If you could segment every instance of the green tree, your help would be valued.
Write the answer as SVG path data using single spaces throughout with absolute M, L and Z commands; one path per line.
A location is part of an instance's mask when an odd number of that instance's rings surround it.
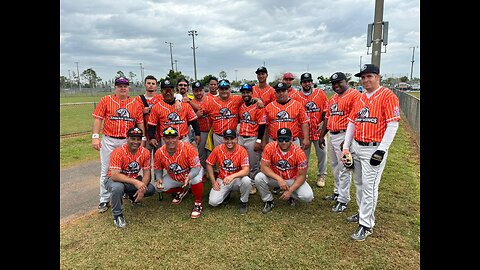
M 117 73 L 116 77 L 126 77 L 124 73 L 125 72 L 118 70 L 120 71 L 117 71 L 116 75 Z
M 329 84 L 330 82 L 330 76 L 326 77 L 325 77 L 322 75 L 318 77 L 317 78 L 319 82 L 319 84 Z
M 68 86 L 68 80 L 65 76 L 61 75 L 63 76 L 60 76 L 60 88 L 67 88 Z
M 129 74 L 130 83 L 131 82 L 133 82 L 133 78 L 137 76 L 136 74 L 130 71 Z
M 227 77 L 227 73 L 225 71 L 221 71 L 219 74 L 219 78 L 224 79 Z
M 200 80 L 200 81 L 203 85 L 208 86 L 211 77 L 214 77 L 214 75 L 210 74 L 205 76 L 201 79 Z
M 82 77 L 84 77 L 88 82 L 88 87 L 92 87 L 93 88 L 97 87 L 97 82 L 98 84 L 101 80 L 102 79 L 98 77 L 96 73 L 92 68 L 88 68 L 82 72 Z
M 400 81 L 403 82 L 408 82 L 409 80 L 410 79 L 406 76 L 402 76 L 401 78 L 400 76 Z

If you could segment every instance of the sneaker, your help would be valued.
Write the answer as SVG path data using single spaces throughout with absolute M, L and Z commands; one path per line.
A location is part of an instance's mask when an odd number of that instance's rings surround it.
M 256 187 L 253 186 L 249 193 L 251 195 L 256 194 L 257 190 Z
M 271 211 L 274 206 L 273 200 L 271 201 L 266 201 L 264 205 L 264 208 L 262 209 L 262 213 L 266 214 L 267 213 Z
M 347 217 L 347 221 L 350 222 L 358 222 L 359 220 L 359 214 L 357 213 L 349 217 Z
M 275 187 L 272 191 L 273 194 L 278 195 L 279 194 L 281 189 L 279 188 L 281 187 Z
M 108 207 L 108 202 L 101 202 L 98 206 L 98 211 L 99 213 L 103 213 L 103 212 L 107 211 L 109 206 Z
M 326 196 L 322 199 L 327 200 L 331 200 L 336 201 L 338 197 L 338 194 L 334 193 L 333 194 Z
M 128 196 L 128 200 L 129 200 L 132 206 L 132 208 L 136 208 L 140 206 L 141 206 L 141 204 L 137 202 L 135 202 L 135 197 L 133 197 L 133 194 L 132 196 Z
M 119 228 L 125 228 L 126 226 L 127 225 L 125 220 L 122 214 L 119 215 L 115 217 L 114 218 L 114 225 Z
M 182 200 L 187 194 L 189 190 L 188 188 L 185 188 L 183 192 L 178 192 L 172 195 L 174 196 L 172 200 L 172 204 L 180 204 Z
M 317 186 L 320 187 L 324 187 L 325 185 L 325 175 L 323 175 L 319 177 L 317 182 L 316 183 Z
M 347 208 L 347 204 L 339 202 L 338 201 L 334 207 L 332 207 L 331 211 L 334 212 L 342 212 Z
M 287 202 L 288 202 L 288 203 L 291 207 L 295 207 L 296 203 L 295 204 L 295 199 L 292 197 L 290 197 Z
M 352 239 L 358 241 L 364 241 L 368 235 L 372 234 L 372 230 L 371 229 L 366 227 L 362 225 L 359 225 L 355 232 L 351 235 Z
M 248 205 L 248 202 L 240 202 L 240 214 L 246 214 Z
M 202 205 L 200 204 L 195 204 L 192 211 L 191 216 L 191 218 L 195 219 L 199 217 L 201 215 L 202 211 Z

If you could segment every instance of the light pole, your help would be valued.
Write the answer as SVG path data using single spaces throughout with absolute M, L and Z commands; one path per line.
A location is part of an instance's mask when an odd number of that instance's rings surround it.
M 172 44 L 174 43 L 170 42 L 167 42 L 165 41 L 166 44 L 169 44 L 171 57 L 171 69 L 174 70 L 173 65 L 173 59 L 172 48 Z
M 361 70 L 362 64 L 362 56 L 360 56 L 360 62 L 359 67 Z
M 237 74 L 238 70 L 235 70 L 235 75 L 236 73 L 235 77 L 235 81 L 237 81 Z
M 174 60 L 175 64 L 175 72 L 178 72 L 178 69 L 177 64 L 178 60 L 176 59 Z
M 409 48 L 413 48 L 412 57 L 411 63 L 411 67 L 410 80 L 414 79 L 412 78 L 413 72 L 413 70 L 414 61 L 416 60 L 414 60 L 415 46 L 413 46 Z M 418 46 L 416 46 L 416 47 L 418 48 Z
M 141 78 L 141 82 L 143 85 L 144 79 L 144 74 L 143 70 L 142 63 L 138 63 L 140 64 Z
M 81 89 L 80 76 L 78 65 L 78 62 L 74 62 L 76 63 L 77 71 L 77 75 L 79 91 L 81 92 Z
M 193 52 L 194 68 L 195 80 L 196 82 L 197 78 L 196 63 L 195 48 L 196 50 L 195 44 L 194 37 L 198 35 L 196 30 L 190 30 L 189 32 L 188 30 L 188 35 L 190 35 L 192 36 L 193 44 L 193 48 L 192 46 Z
M 69 79 L 69 86 L 71 89 L 72 85 L 71 78 L 70 69 L 68 69 Z

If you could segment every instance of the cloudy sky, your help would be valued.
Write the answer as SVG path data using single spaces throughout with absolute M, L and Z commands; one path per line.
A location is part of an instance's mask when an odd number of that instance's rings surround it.
M 141 80 L 141 66 L 144 76 L 151 74 L 159 79 L 165 77 L 171 67 L 170 43 L 172 43 L 173 68 L 194 79 L 193 37 L 188 32 L 195 29 L 197 35 L 194 37 L 197 80 L 209 74 L 218 75 L 220 71 L 225 71 L 229 80 L 256 79 L 255 69 L 265 64 L 269 72 L 268 83 L 274 80 L 286 72 L 292 72 L 298 77 L 305 72 L 309 72 L 316 78 L 321 75 L 326 77 L 337 71 L 354 74 L 360 69 L 360 64 L 370 63 L 372 47 L 366 48 L 367 25 L 374 22 L 375 0 L 310 0 L 306 1 L 266 0 L 204 0 L 200 1 L 122 0 L 98 0 L 92 1 L 60 0 L 60 74 L 68 78 L 71 72 L 81 72 L 91 67 L 103 81 L 111 80 L 120 69 L 126 74 L 132 72 L 136 74 L 134 81 Z M 420 0 L 384 0 L 383 21 L 389 21 L 387 46 L 382 46 L 381 62 L 381 75 L 388 77 L 410 76 L 413 55 L 414 56 L 413 77 L 420 77 Z

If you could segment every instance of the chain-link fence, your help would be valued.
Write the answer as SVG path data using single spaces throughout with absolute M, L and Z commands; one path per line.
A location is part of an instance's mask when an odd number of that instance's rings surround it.
M 416 140 L 418 145 L 420 145 L 420 99 L 416 97 L 399 90 L 393 89 L 392 90 L 397 96 L 399 98 L 400 108 L 406 117 L 409 125 L 412 129 L 416 136 Z

